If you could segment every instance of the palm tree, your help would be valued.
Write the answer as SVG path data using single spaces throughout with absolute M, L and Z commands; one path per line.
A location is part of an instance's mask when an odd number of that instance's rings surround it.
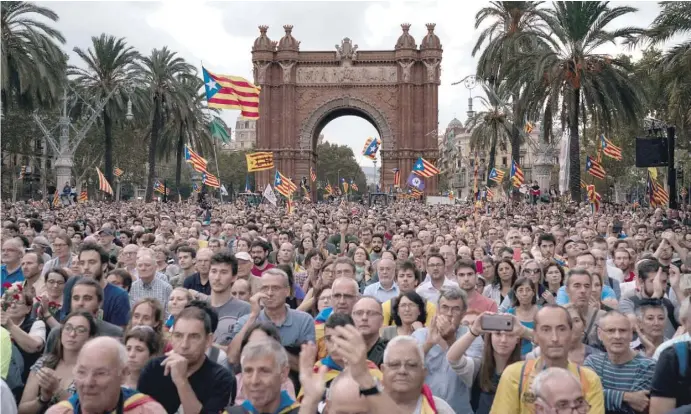
M 134 69 L 134 62 L 141 57 L 133 47 L 128 46 L 124 38 L 117 39 L 113 36 L 102 34 L 98 37 L 92 37 L 92 47 L 85 51 L 78 47 L 74 47 L 74 52 L 82 59 L 87 68 L 79 68 L 71 65 L 68 73 L 75 76 L 74 80 L 79 87 L 84 89 L 96 102 L 100 102 L 116 90 L 104 107 L 102 113 L 102 118 L 105 135 L 105 178 L 113 184 L 113 139 L 112 135 L 113 121 L 123 119 L 128 95 L 127 89 L 132 85 L 135 76 Z
M 477 29 L 486 21 L 491 19 L 493 23 L 481 32 L 472 52 L 473 57 L 486 45 L 479 58 L 477 68 L 477 75 L 482 79 L 486 79 L 492 84 L 499 84 L 512 71 L 511 63 L 521 51 L 526 51 L 537 46 L 534 37 L 520 36 L 528 30 L 536 31 L 541 30 L 544 25 L 540 21 L 536 12 L 543 1 L 494 1 L 487 7 L 482 8 L 476 15 L 475 29 Z M 525 106 L 518 96 L 526 89 L 524 85 L 516 85 L 512 95 L 513 113 L 516 117 L 510 139 L 513 160 L 520 159 L 520 150 L 521 136 L 520 125 L 525 119 Z
M 691 80 L 691 38 L 669 48 L 658 62 L 656 69 L 657 73 L 662 75 L 663 83 L 662 87 L 667 103 L 667 122 L 678 125 L 682 133 L 691 128 Z M 658 45 L 678 35 L 691 32 L 691 2 L 660 2 L 662 9 L 643 38 L 653 45 Z
M 30 108 L 38 106 L 50 106 L 60 94 L 65 78 L 66 57 L 58 44 L 65 44 L 65 39 L 59 31 L 51 27 L 50 23 L 58 21 L 58 15 L 51 10 L 28 2 L 9 2 L 1 2 L 0 24 L 2 32 L 1 52 L 2 102 L 4 109 L 16 101 L 21 107 Z M 35 18 L 47 20 L 50 22 L 40 21 Z
M 482 102 L 485 107 L 485 111 L 479 112 L 473 115 L 468 122 L 468 127 L 471 131 L 470 142 L 470 146 L 471 152 L 489 149 L 489 157 L 487 170 L 491 171 L 495 164 L 496 152 L 497 145 L 501 143 L 505 144 L 511 136 L 511 133 L 514 128 L 514 123 L 510 109 L 505 102 L 509 94 L 507 88 L 495 88 L 491 86 L 482 85 L 488 98 L 480 97 Z M 487 184 L 488 186 L 492 183 L 488 180 Z
M 213 143 L 211 133 L 208 126 L 212 119 L 212 113 L 216 113 L 216 110 L 207 110 L 203 103 L 206 99 L 206 94 L 199 90 L 204 86 L 202 78 L 183 76 L 176 85 L 179 93 L 174 94 L 176 100 L 173 106 L 172 119 L 158 149 L 159 155 L 167 157 L 174 153 L 176 157 L 176 188 L 179 193 L 185 145 L 191 145 L 199 154 L 210 153 Z
M 522 84 L 541 85 L 544 90 L 543 101 L 549 103 L 551 109 L 557 108 L 564 124 L 568 126 L 570 141 L 570 191 L 573 200 L 580 200 L 580 158 L 579 119 L 588 116 L 598 128 L 610 132 L 614 127 L 638 122 L 643 111 L 643 96 L 631 74 L 633 68 L 627 60 L 596 53 L 597 48 L 607 43 L 631 39 L 642 33 L 642 29 L 627 27 L 611 31 L 605 29 L 611 22 L 637 10 L 631 7 L 609 7 L 607 2 L 555 2 L 552 10 L 535 10 L 547 29 L 529 31 L 522 35 L 533 37 L 540 46 L 532 50 L 521 52 L 520 57 L 513 62 L 512 77 Z
M 145 57 L 137 65 L 144 87 L 148 89 L 151 112 L 151 127 L 149 147 L 148 171 L 145 201 L 150 202 L 153 197 L 153 185 L 157 155 L 158 142 L 166 120 L 170 115 L 176 102 L 181 98 L 181 89 L 178 84 L 180 80 L 188 76 L 194 76 L 195 68 L 174 52 L 170 51 L 166 46 L 161 49 L 154 49 L 149 57 Z

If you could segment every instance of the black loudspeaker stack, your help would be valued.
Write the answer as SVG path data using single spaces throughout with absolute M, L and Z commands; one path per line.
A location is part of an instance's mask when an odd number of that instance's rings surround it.
M 669 162 L 668 138 L 636 138 L 636 167 L 642 168 L 653 167 L 661 167 L 668 166 Z

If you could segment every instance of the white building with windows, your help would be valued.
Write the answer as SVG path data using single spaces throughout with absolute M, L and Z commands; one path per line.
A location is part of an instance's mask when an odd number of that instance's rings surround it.
M 256 145 L 256 120 L 252 120 L 241 116 L 237 119 L 233 139 L 230 143 L 222 145 L 222 150 L 229 151 L 239 151 L 253 149 Z

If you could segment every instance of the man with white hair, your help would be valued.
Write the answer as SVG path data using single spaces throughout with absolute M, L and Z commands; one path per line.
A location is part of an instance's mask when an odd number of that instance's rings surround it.
M 535 398 L 535 414 L 551 414 L 565 412 L 587 413 L 590 409 L 590 405 L 584 395 L 581 384 L 578 378 L 567 369 L 556 367 L 552 367 L 544 370 L 537 375 L 533 381 L 531 390 Z
M 428 412 L 429 408 L 436 407 L 436 414 L 455 414 L 454 410 L 441 398 L 433 395 L 428 386 L 423 383 L 427 374 L 424 363 L 424 356 L 421 349 L 414 338 L 410 336 L 398 336 L 390 341 L 384 352 L 384 362 L 382 366 L 383 377 L 382 384 L 386 392 L 398 406 L 401 414 L 419 414 Z
M 281 390 L 283 383 L 287 380 L 289 371 L 288 354 L 280 344 L 271 338 L 258 342 L 250 343 L 243 349 L 240 359 L 242 369 L 241 384 L 242 389 L 247 397 L 241 405 L 230 408 L 227 414 L 275 413 L 288 414 L 297 414 L 300 406 L 285 390 Z
M 371 296 L 377 299 L 381 303 L 385 302 L 398 296 L 400 292 L 398 287 L 394 279 L 395 277 L 396 265 L 393 260 L 386 258 L 381 258 L 377 264 L 377 270 L 379 281 L 367 286 L 364 291 L 364 296 Z
M 114 338 L 106 337 L 100 337 L 89 341 L 81 348 L 74 370 L 74 380 L 77 392 L 72 397 L 49 408 L 47 414 L 97 413 L 112 412 L 135 414 L 166 414 L 165 409 L 151 397 L 140 393 L 132 389 L 121 387 L 127 375 L 127 364 L 128 356 L 124 345 Z
M 155 255 L 152 249 L 147 248 L 143 248 L 138 251 L 136 265 L 139 278 L 133 282 L 129 293 L 131 305 L 143 298 L 150 297 L 158 300 L 166 310 L 169 297 L 172 291 L 171 285 L 164 281 L 156 277 L 156 262 Z

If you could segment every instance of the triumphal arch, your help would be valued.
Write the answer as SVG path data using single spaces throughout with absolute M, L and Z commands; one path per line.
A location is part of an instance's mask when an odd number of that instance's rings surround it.
M 293 26 L 283 25 L 285 33 L 279 41 L 272 41 L 268 36 L 268 26 L 259 26 L 260 36 L 255 40 L 252 50 L 255 83 L 261 87 L 257 128 L 257 150 L 274 151 L 275 166 L 297 184 L 302 177 L 309 177 L 310 166 L 316 168 L 316 142 L 321 131 L 329 121 L 344 115 L 357 115 L 369 121 L 379 132 L 382 142 L 381 152 L 382 162 L 379 179 L 382 188 L 387 189 L 393 182 L 393 170 L 398 167 L 404 182 L 410 172 L 414 161 L 420 156 L 435 163 L 438 157 L 438 87 L 440 83 L 442 48 L 439 38 L 434 34 L 435 24 L 427 24 L 427 31 L 418 48 L 415 40 L 409 33 L 410 24 L 401 24 L 402 32 L 393 50 L 359 50 L 354 41 L 347 37 L 340 40 L 331 51 L 300 51 L 300 43 L 292 34 Z M 273 182 L 273 171 L 264 171 L 257 174 L 257 189 Z M 426 193 L 437 193 L 437 177 L 426 179 Z

